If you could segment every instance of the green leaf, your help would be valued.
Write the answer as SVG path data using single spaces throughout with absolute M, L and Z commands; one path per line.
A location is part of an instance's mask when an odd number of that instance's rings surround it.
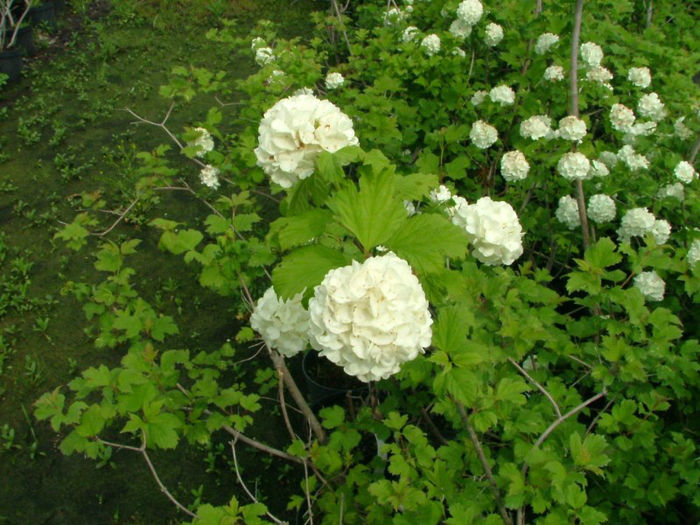
M 174 414 L 166 413 L 159 413 L 154 417 L 149 419 L 145 427 L 147 443 L 163 449 L 171 449 L 176 447 L 179 439 L 176 429 L 181 427 L 182 423 Z
M 331 407 L 327 407 L 322 409 L 319 414 L 322 419 L 322 425 L 328 429 L 332 429 L 342 425 L 345 419 L 345 412 L 343 408 L 339 406 L 335 405 Z
M 279 296 L 289 298 L 306 289 L 308 293 L 312 292 L 313 288 L 321 282 L 328 271 L 335 268 L 347 265 L 350 259 L 344 254 L 331 248 L 320 245 L 313 245 L 299 248 L 289 253 L 273 271 L 272 276 L 273 285 Z
M 529 390 L 528 386 L 521 378 L 514 379 L 506 377 L 501 380 L 498 385 L 496 391 L 496 399 L 499 401 L 504 401 L 511 402 L 517 405 L 522 405 L 526 403 L 526 398 L 521 394 Z
M 274 227 L 279 229 L 278 235 L 280 248 L 285 251 L 291 248 L 305 244 L 310 241 L 319 236 L 325 231 L 326 225 L 332 219 L 332 215 L 329 211 L 315 208 L 298 215 L 280 218 L 273 223 Z
M 196 230 L 189 229 L 176 232 L 167 231 L 162 234 L 159 244 L 159 246 L 167 250 L 176 255 L 192 250 L 200 243 L 203 238 L 203 234 Z
M 439 184 L 438 176 L 433 174 L 418 173 L 404 176 L 397 176 L 395 179 L 395 192 L 398 197 L 405 200 L 420 200 Z
M 318 156 L 316 160 L 316 172 L 325 180 L 333 184 L 339 184 L 344 180 L 345 176 L 343 169 L 338 158 L 334 154 L 327 151 L 322 151 Z

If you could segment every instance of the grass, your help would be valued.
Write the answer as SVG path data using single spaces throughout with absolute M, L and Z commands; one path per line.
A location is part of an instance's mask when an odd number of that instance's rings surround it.
M 155 119 L 166 111 L 168 102 L 157 95 L 173 65 L 197 65 L 245 76 L 254 66 L 253 60 L 233 61 L 229 54 L 204 38 L 206 30 L 217 25 L 220 16 L 236 17 L 243 31 L 261 17 L 279 21 L 286 35 L 304 34 L 308 10 L 326 5 L 315 1 L 231 1 L 115 0 L 111 3 L 74 0 L 70 11 L 62 13 L 58 31 L 39 33 L 39 55 L 31 61 L 29 72 L 20 83 L 0 88 L 0 215 L 3 229 L 0 239 L 0 489 L 0 523 L 169 523 L 178 517 L 173 506 L 160 494 L 141 457 L 122 450 L 98 463 L 75 456 L 63 457 L 56 448 L 60 438 L 47 426 L 31 419 L 32 403 L 43 393 L 66 383 L 83 369 L 101 363 L 117 363 L 119 354 L 93 347 L 80 306 L 61 291 L 65 281 L 94 281 L 96 273 L 88 256 L 67 251 L 53 236 L 62 221 L 70 221 L 80 206 L 79 193 L 101 189 L 115 210 L 127 200 L 135 173 L 135 153 L 163 141 L 156 130 L 134 125 L 124 106 Z M 180 342 L 199 349 L 216 346 L 233 333 L 236 306 L 197 287 L 195 277 L 174 258 L 139 255 L 129 261 L 137 270 L 139 291 L 186 328 Z M 216 442 L 200 450 L 181 447 L 179 459 L 152 454 L 161 477 L 174 493 L 188 504 L 200 498 L 217 504 L 228 500 L 236 484 L 225 450 Z M 155 235 L 135 222 L 116 229 L 114 238 L 128 234 L 145 239 L 141 253 L 155 254 Z M 202 118 L 210 100 L 183 107 L 170 121 L 175 129 Z M 285 484 L 287 471 L 255 481 L 263 473 L 245 472 L 252 483 Z M 180 196 L 166 203 L 185 211 L 193 204 Z M 212 325 L 210 319 L 229 316 L 232 322 Z M 275 425 L 258 431 L 273 438 Z M 188 299 L 187 305 L 175 299 L 174 291 Z

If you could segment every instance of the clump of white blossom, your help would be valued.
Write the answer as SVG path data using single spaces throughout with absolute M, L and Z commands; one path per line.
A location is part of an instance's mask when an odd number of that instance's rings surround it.
M 658 198 L 672 198 L 681 201 L 683 201 L 685 197 L 685 192 L 683 184 L 681 182 L 677 182 L 664 186 L 658 190 L 657 195 Z
M 520 128 L 520 133 L 522 137 L 534 140 L 538 140 L 542 138 L 549 139 L 553 137 L 554 133 L 551 127 L 551 118 L 545 115 L 535 115 L 530 117 L 521 123 Z
M 642 169 L 648 169 L 649 165 L 649 161 L 644 155 L 637 153 L 631 145 L 625 145 L 618 151 L 617 156 L 631 171 L 636 171 Z
M 409 217 L 414 215 L 418 212 L 414 203 L 408 200 L 403 200 L 403 205 L 406 210 L 407 214 Z
M 275 56 L 273 50 L 268 47 L 262 47 L 255 50 L 255 62 L 261 67 L 271 63 L 275 60 Z
M 663 300 L 665 289 L 665 283 L 661 277 L 654 271 L 645 271 L 636 276 L 633 281 L 634 285 L 642 294 L 647 300 L 654 301 L 659 301 Z
M 610 112 L 610 117 L 611 123 L 614 129 L 621 132 L 627 133 L 631 131 L 636 118 L 633 111 L 629 108 L 622 104 L 617 103 L 612 105 Z
M 428 34 L 421 42 L 421 47 L 428 56 L 432 56 L 440 51 L 441 43 L 439 36 L 435 34 Z
M 310 94 L 299 94 L 280 100 L 264 114 L 258 129 L 258 146 L 255 150 L 257 163 L 274 182 L 285 188 L 291 188 L 298 180 L 307 178 L 313 173 L 315 160 L 321 151 L 335 152 L 346 146 L 359 144 L 355 135 L 351 119 L 336 106 L 329 101 L 321 100 Z
M 614 200 L 609 196 L 605 194 L 596 194 L 589 198 L 587 209 L 587 216 L 594 222 L 598 224 L 603 224 L 612 221 L 616 215 L 616 206 Z
M 640 115 L 654 121 L 658 121 L 664 118 L 665 114 L 666 114 L 663 103 L 659 98 L 657 93 L 654 92 L 644 95 L 638 100 L 637 110 Z
M 220 183 L 218 178 L 219 174 L 219 169 L 211 165 L 206 165 L 201 169 L 200 174 L 200 179 L 201 183 L 208 187 L 212 189 L 217 189 Z
M 505 106 L 512 105 L 515 100 L 515 93 L 512 88 L 506 85 L 501 85 L 495 87 L 490 90 L 489 95 L 490 99 L 495 103 L 499 103 L 501 106 Z
M 645 208 L 638 207 L 628 210 L 623 217 L 617 233 L 622 242 L 629 242 L 631 237 L 643 237 L 652 230 L 656 221 L 655 216 Z
M 198 148 L 198 150 L 195 156 L 200 157 L 204 157 L 206 154 L 214 149 L 214 142 L 213 138 L 207 129 L 202 127 L 197 127 L 193 130 L 198 133 L 198 137 L 189 144 Z
M 412 41 L 418 36 L 419 32 L 418 28 L 414 26 L 406 27 L 402 33 L 401 42 L 407 43 Z
M 551 33 L 544 33 L 538 36 L 534 49 L 538 55 L 543 55 L 559 42 L 560 37 L 558 35 Z
M 688 184 L 692 182 L 698 175 L 693 166 L 689 162 L 685 161 L 681 161 L 674 167 L 674 175 L 678 180 L 684 184 Z
M 669 222 L 663 219 L 657 219 L 651 229 L 651 233 L 654 237 L 655 241 L 658 245 L 665 244 L 670 236 L 672 228 Z
M 415 359 L 431 342 L 432 332 L 429 305 L 421 285 L 406 261 L 390 253 L 369 258 L 361 263 L 355 261 L 350 265 L 330 270 L 319 285 L 315 287 L 314 294 L 309 303 L 309 334 L 311 345 L 332 362 L 342 367 L 346 373 L 366 382 L 385 379 L 398 372 L 402 363 Z
M 466 52 L 462 49 L 458 47 L 452 50 L 452 55 L 461 57 L 462 58 L 466 57 Z
M 487 46 L 492 47 L 496 46 L 500 43 L 504 36 L 504 31 L 502 27 L 498 24 L 493 23 L 489 23 L 485 29 L 485 34 L 484 41 Z
M 560 198 L 558 202 L 558 206 L 555 212 L 555 216 L 559 222 L 567 226 L 568 229 L 573 230 L 580 226 L 580 217 L 578 203 L 576 199 L 567 195 Z
M 394 7 L 387 10 L 384 14 L 384 25 L 393 25 L 398 24 L 406 18 L 406 14 L 399 8 Z
M 506 181 L 510 182 L 522 180 L 527 177 L 530 167 L 523 153 L 517 150 L 506 152 L 502 157 L 500 164 L 501 174 Z
M 523 232 L 517 215 L 509 203 L 490 200 L 490 197 L 482 197 L 474 204 L 469 204 L 462 198 L 455 197 L 455 206 L 451 211 L 451 219 L 453 223 L 465 229 L 470 243 L 473 248 L 472 255 L 480 261 L 488 265 L 510 265 L 523 253 L 522 240 Z
M 325 81 L 325 85 L 327 90 L 332 90 L 336 89 L 340 87 L 344 84 L 345 80 L 342 74 L 338 72 L 329 72 L 326 76 Z
M 605 177 L 609 175 L 609 170 L 606 164 L 598 160 L 591 160 L 591 166 L 589 174 L 592 177 Z
M 618 158 L 615 152 L 608 151 L 604 151 L 599 154 L 599 160 L 603 163 L 610 169 L 614 168 L 618 162 Z
M 481 104 L 485 100 L 488 95 L 488 92 L 484 90 L 477 90 L 472 96 L 470 100 L 472 104 L 472 105 L 477 106 Z
M 264 39 L 260 37 L 254 37 L 251 41 L 251 51 L 255 51 L 260 48 L 266 46 L 266 43 Z
M 691 129 L 686 126 L 684 122 L 685 117 L 680 117 L 675 120 L 673 126 L 675 135 L 679 137 L 682 140 L 686 140 L 692 137 L 693 133 Z
M 437 203 L 443 203 L 451 199 L 452 197 L 451 191 L 444 185 L 440 185 L 439 187 L 430 191 L 428 196 L 431 201 Z
M 571 115 L 561 119 L 559 122 L 559 128 L 556 133 L 557 137 L 567 140 L 574 141 L 580 143 L 587 133 L 587 127 L 585 122 L 575 116 Z
M 565 78 L 564 74 L 564 70 L 562 66 L 556 65 L 551 65 L 545 69 L 543 76 L 544 79 L 551 82 L 561 81 Z
M 651 73 L 648 67 L 631 67 L 628 72 L 628 80 L 634 85 L 643 89 L 648 87 L 651 83 Z
M 604 55 L 601 47 L 593 42 L 585 42 L 580 45 L 580 55 L 583 62 L 585 62 L 588 67 L 592 68 L 600 66 Z
M 461 19 L 457 18 L 451 24 L 449 28 L 449 32 L 456 38 L 463 40 L 470 36 L 472 31 L 472 26 L 468 24 Z
M 613 88 L 610 82 L 614 77 L 612 73 L 606 68 L 602 66 L 596 66 L 590 68 L 586 73 L 586 80 L 600 84 L 607 89 L 612 90 Z
M 260 334 L 267 345 L 286 357 L 290 357 L 306 349 L 308 345 L 309 314 L 302 304 L 302 292 L 285 301 L 278 297 L 273 287 L 269 287 L 261 298 L 257 301 L 250 319 L 251 328 Z
M 468 25 L 472 26 L 478 23 L 483 14 L 483 6 L 479 0 L 463 0 L 459 5 L 457 9 L 457 17 Z
M 583 154 L 579 152 L 568 152 L 563 154 L 557 164 L 557 172 L 562 176 L 568 180 L 586 179 L 589 175 L 590 165 L 589 159 Z
M 652 134 L 656 131 L 657 127 L 657 123 L 654 121 L 648 121 L 644 122 L 638 122 L 633 125 L 629 133 L 634 137 L 637 136 L 648 136 Z
M 688 250 L 686 257 L 688 264 L 691 268 L 699 262 L 700 262 L 700 240 L 694 240 Z
M 480 149 L 487 149 L 498 140 L 498 134 L 496 128 L 481 120 L 479 120 L 474 123 L 470 132 L 470 139 L 475 146 Z

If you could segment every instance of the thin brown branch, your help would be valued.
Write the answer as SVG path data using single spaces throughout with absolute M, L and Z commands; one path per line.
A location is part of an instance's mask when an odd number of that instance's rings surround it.
M 508 360 L 511 364 L 517 368 L 520 373 L 534 385 L 535 385 L 538 390 L 546 396 L 553 406 L 558 417 L 561 418 L 562 416 L 560 409 L 558 405 L 550 393 L 538 382 L 533 378 L 512 358 L 508 358 Z
M 278 393 L 279 401 L 282 412 L 285 425 L 287 429 L 292 440 L 294 441 L 297 437 L 293 429 L 287 412 L 285 399 L 284 392 L 284 383 L 282 375 L 284 373 L 278 370 Z
M 110 226 L 106 229 L 101 232 L 91 234 L 93 235 L 101 237 L 106 235 L 112 231 L 126 216 L 131 210 L 140 200 L 140 196 L 137 196 L 129 205 Z
M 430 430 L 434 435 L 443 445 L 447 445 L 449 443 L 444 437 L 435 424 L 429 414 L 425 408 L 421 407 L 420 410 L 421 415 L 428 426 Z
M 348 54 L 352 57 L 352 52 L 349 40 L 343 19 L 338 5 L 336 0 L 331 0 L 332 5 L 334 9 L 340 24 L 340 29 L 342 33 L 348 50 Z
M 700 149 L 700 134 L 696 139 L 689 153 L 688 158 L 688 162 L 693 165 Z

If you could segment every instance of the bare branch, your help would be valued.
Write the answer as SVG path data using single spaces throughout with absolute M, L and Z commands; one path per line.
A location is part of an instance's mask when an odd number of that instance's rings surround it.
M 558 417 L 561 418 L 562 416 L 559 406 L 549 392 L 539 383 L 533 378 L 512 358 L 508 358 L 508 360 L 512 365 L 516 367 L 521 374 L 532 383 L 546 396 L 553 406 Z
M 345 27 L 339 7 L 336 0 L 331 0 L 332 5 L 336 13 L 336 15 L 340 23 L 340 28 L 345 40 L 349 55 L 353 56 L 352 55 L 352 51 L 350 45 L 349 39 Z

